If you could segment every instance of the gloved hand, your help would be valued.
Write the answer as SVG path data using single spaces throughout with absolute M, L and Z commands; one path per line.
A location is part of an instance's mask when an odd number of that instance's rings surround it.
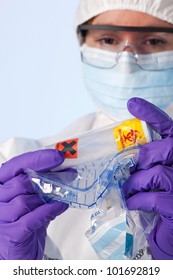
M 159 215 L 159 219 L 157 225 L 148 237 L 148 241 L 153 259 L 173 259 L 173 120 L 162 111 L 152 104 L 140 98 L 131 98 L 128 103 L 128 110 L 136 117 L 147 122 L 154 130 L 161 134 L 163 139 L 154 141 L 146 144 L 140 148 L 137 166 L 129 178 L 123 186 L 123 189 L 127 203 L 128 210 L 156 211 Z
M 59 165 L 64 161 L 64 154 L 56 150 L 41 150 L 39 151 L 26 153 L 11 159 L 2 165 L 0 169 L 0 246 L 0 259 L 12 260 L 37 259 L 42 259 L 44 250 L 46 234 L 46 229 L 50 221 L 52 221 L 56 216 L 62 214 L 68 207 L 68 205 L 60 202 L 55 202 L 48 204 L 44 204 L 44 203 L 35 192 L 29 179 L 25 172 L 25 168 L 30 168 L 36 171 L 46 171 Z

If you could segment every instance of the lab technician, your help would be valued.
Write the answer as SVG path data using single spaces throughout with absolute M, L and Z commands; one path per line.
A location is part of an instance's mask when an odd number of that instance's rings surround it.
M 62 152 L 54 150 L 38 150 L 42 147 L 74 134 L 104 126 L 116 120 L 121 120 L 134 116 L 147 122 L 161 134 L 163 139 L 145 145 L 141 148 L 136 169 L 125 184 L 124 189 L 128 208 L 132 210 L 156 211 L 159 215 L 159 219 L 148 239 L 151 254 L 153 259 L 173 259 L 173 122 L 170 117 L 159 109 L 166 110 L 169 115 L 173 115 L 173 0 L 80 0 L 75 23 L 80 45 L 85 84 L 99 110 L 96 114 L 86 116 L 67 128 L 58 136 L 41 140 L 11 139 L 0 145 L 0 156 L 2 164 L 0 172 L 0 259 L 42 259 L 43 257 L 53 259 L 99 259 L 85 235 L 86 230 L 90 227 L 90 217 L 93 209 L 88 210 L 72 209 L 66 204 L 59 202 L 45 204 L 34 191 L 32 186 L 25 172 L 26 167 L 38 171 L 45 171 L 62 164 L 64 157 Z

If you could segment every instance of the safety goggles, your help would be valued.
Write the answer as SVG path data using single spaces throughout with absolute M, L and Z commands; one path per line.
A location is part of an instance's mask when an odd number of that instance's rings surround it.
M 173 28 L 142 27 L 128 27 L 120 26 L 98 25 L 82 25 L 78 27 L 79 40 L 82 46 L 81 49 L 81 54 L 83 62 L 97 67 L 104 68 L 111 68 L 115 66 L 118 62 L 121 55 L 123 51 L 132 52 L 136 61 L 142 68 L 147 69 L 153 70 L 151 63 L 160 63 L 160 67 L 165 69 L 173 67 Z M 160 54 L 158 59 L 158 53 Z

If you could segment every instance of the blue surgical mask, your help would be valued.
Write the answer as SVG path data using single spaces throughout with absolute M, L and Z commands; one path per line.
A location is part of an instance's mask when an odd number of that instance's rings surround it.
M 140 59 L 140 66 L 137 60 L 133 53 L 123 51 L 119 57 L 117 65 L 111 68 L 98 67 L 92 66 L 92 58 L 90 58 L 90 64 L 84 63 L 83 64 L 84 79 L 87 89 L 91 95 L 96 105 L 106 114 L 114 120 L 123 120 L 132 117 L 127 108 L 127 101 L 133 97 L 140 97 L 145 99 L 154 104 L 163 110 L 167 108 L 173 101 L 173 51 L 162 52 L 153 54 L 139 55 Z M 99 59 L 101 51 L 105 54 L 106 51 L 90 48 L 96 55 L 99 50 L 99 55 L 97 59 Z M 110 59 L 109 55 L 107 59 Z

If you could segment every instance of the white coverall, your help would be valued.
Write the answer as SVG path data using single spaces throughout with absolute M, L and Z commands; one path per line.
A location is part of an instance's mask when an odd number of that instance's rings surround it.
M 91 227 L 90 219 L 93 209 L 80 209 L 68 208 L 68 210 L 59 216 L 53 221 L 49 225 L 47 233 L 47 237 L 45 251 L 45 259 L 54 259 L 77 260 L 98 259 L 98 258 L 84 233 Z M 58 142 L 79 133 L 89 130 L 98 128 L 104 126 L 113 122 L 113 121 L 106 117 L 103 113 L 99 112 L 88 115 L 80 119 L 68 127 L 56 136 L 42 139 L 38 140 L 27 139 L 21 138 L 12 138 L 0 144 L 0 162 L 2 163 L 17 155 L 30 151 L 37 150 L 48 145 Z M 173 103 L 167 111 L 169 115 L 173 117 Z

